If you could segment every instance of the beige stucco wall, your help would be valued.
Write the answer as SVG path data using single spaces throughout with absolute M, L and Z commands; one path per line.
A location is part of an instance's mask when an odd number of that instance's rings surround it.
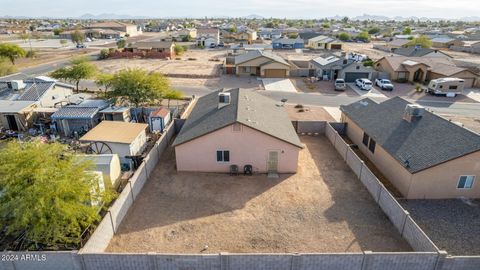
M 352 121 L 346 116 L 342 113 L 342 120 L 347 123 L 347 135 L 372 162 L 374 162 L 377 167 L 402 194 L 407 197 L 410 184 L 412 179 L 412 175 L 391 156 L 377 143 L 374 154 L 371 153 L 366 146 L 362 144 L 363 136 L 363 131 Z
M 480 184 L 477 182 L 480 181 L 480 151 L 466 156 L 446 162 L 414 174 L 413 183 L 416 183 L 410 189 L 408 197 L 412 199 L 432 199 L 455 198 L 463 197 L 472 198 L 480 198 Z M 475 176 L 475 180 L 471 189 L 459 189 L 457 188 L 459 177 L 465 175 L 471 175 Z
M 407 170 L 378 144 L 376 146 L 374 155 L 362 144 L 363 135 L 363 131 L 353 122 L 346 116 L 342 113 L 342 121 L 347 122 L 347 135 L 359 148 L 377 167 L 402 194 L 406 199 L 440 199 L 466 197 L 473 198 L 480 198 L 480 185 L 478 182 L 480 175 L 480 152 L 475 153 L 452 160 L 413 174 Z M 463 175 L 472 175 L 476 176 L 476 180 L 473 185 L 472 189 L 457 189 L 459 177 Z
M 175 147 L 176 161 L 178 171 L 219 172 L 229 172 L 229 166 L 234 164 L 239 166 L 239 170 L 243 170 L 243 166 L 249 164 L 253 165 L 255 171 L 262 172 L 266 172 L 268 155 L 269 151 L 279 151 L 278 170 L 279 173 L 293 173 L 297 171 L 298 157 L 300 148 L 248 127 L 242 126 L 242 132 L 234 132 L 231 125 Z M 216 150 L 230 150 L 230 162 L 216 162 Z
M 261 70 L 261 75 L 262 77 L 265 76 L 265 70 L 270 69 L 279 69 L 286 70 L 286 76 L 289 76 L 289 71 L 290 67 L 286 65 L 280 63 L 274 62 L 271 63 L 263 66 L 261 66 L 260 72 Z

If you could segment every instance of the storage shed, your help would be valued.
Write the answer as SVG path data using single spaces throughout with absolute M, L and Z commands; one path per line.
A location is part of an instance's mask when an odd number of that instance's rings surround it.
M 161 132 L 164 130 L 171 120 L 171 115 L 170 110 L 164 107 L 163 107 L 151 112 L 149 116 L 149 121 L 150 131 L 152 132 L 157 131 Z
M 93 153 L 94 152 L 97 154 L 118 154 L 122 164 L 131 164 L 131 159 L 128 157 L 141 155 L 146 146 L 147 138 L 146 134 L 147 124 L 112 121 L 103 121 L 82 137 L 81 136 L 80 141 L 89 143 Z

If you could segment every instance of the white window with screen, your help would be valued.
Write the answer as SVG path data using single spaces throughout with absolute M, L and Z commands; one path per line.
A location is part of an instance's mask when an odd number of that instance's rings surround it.
M 459 189 L 471 189 L 474 183 L 475 177 L 476 176 L 460 176 L 459 179 L 457 187 Z

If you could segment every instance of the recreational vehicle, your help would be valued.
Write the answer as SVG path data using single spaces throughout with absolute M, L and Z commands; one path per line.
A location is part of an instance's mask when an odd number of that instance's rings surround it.
M 437 79 L 431 80 L 428 86 L 427 93 L 433 94 L 436 95 L 441 95 L 441 94 L 449 96 L 454 97 L 458 94 L 462 93 L 464 89 L 464 83 L 465 83 L 463 79 L 455 78 L 439 78 L 441 79 Z

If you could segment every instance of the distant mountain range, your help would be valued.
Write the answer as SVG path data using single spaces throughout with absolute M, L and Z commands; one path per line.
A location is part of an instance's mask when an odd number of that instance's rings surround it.
M 77 17 L 77 19 L 86 20 L 90 20 L 109 19 L 115 19 L 119 20 L 134 19 L 146 19 L 150 17 L 145 16 L 134 16 L 122 14 L 121 15 L 112 13 L 105 13 L 97 15 L 95 15 L 87 13 L 81 16 Z
M 401 16 L 391 17 L 380 15 L 374 15 L 364 14 L 357 16 L 353 17 L 349 17 L 350 20 L 359 21 L 367 20 L 376 21 L 390 21 L 388 20 L 403 21 L 411 20 L 420 21 L 438 21 L 443 20 L 458 21 L 475 22 L 480 21 L 480 16 L 468 16 L 455 19 L 436 18 L 420 17 L 410 16 L 412 17 L 403 17 Z M 100 14 L 96 15 L 88 13 L 77 17 L 66 17 L 66 18 L 86 20 L 120 20 L 139 19 L 143 19 L 156 18 L 151 16 L 134 16 L 125 14 L 105 13 Z M 5 16 L 0 16 L 0 18 L 7 18 L 26 19 L 30 18 L 43 19 L 54 19 L 53 17 L 43 16 L 34 17 L 22 16 L 11 16 L 7 15 Z M 247 19 L 256 19 L 258 20 L 265 19 L 265 17 L 257 14 L 252 14 L 245 16 L 239 18 Z M 346 16 L 336 15 L 334 16 L 327 17 L 327 19 L 332 19 L 341 20 Z M 208 18 L 216 18 L 223 19 L 234 18 L 231 16 L 208 16 Z M 158 17 L 158 18 L 173 19 L 180 19 L 183 17 Z M 190 15 L 188 18 L 192 18 Z
M 374 15 L 364 14 L 362 15 L 353 17 L 349 17 L 350 20 L 357 21 L 371 20 L 372 21 L 390 21 L 388 20 L 403 21 L 413 20 L 416 21 L 438 21 L 443 20 L 458 21 L 475 22 L 480 21 L 480 17 L 479 16 L 475 16 L 463 17 L 456 19 L 435 18 L 423 17 L 415 17 L 417 16 L 406 17 L 398 16 L 394 17 L 390 17 L 379 15 Z M 328 19 L 333 19 L 340 20 L 344 18 L 346 16 L 341 16 L 337 15 L 332 17 L 328 17 Z

